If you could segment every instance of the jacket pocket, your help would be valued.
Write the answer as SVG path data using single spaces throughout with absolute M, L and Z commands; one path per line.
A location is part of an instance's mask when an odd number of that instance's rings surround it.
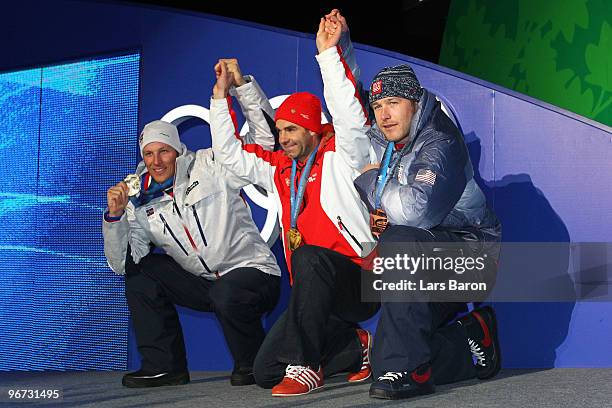
M 199 217 L 196 210 L 195 206 L 192 206 L 192 212 L 194 217 L 196 221 L 197 226 L 202 240 L 204 245 L 207 246 L 208 246 L 207 240 L 206 240 L 202 226 L 200 222 Z

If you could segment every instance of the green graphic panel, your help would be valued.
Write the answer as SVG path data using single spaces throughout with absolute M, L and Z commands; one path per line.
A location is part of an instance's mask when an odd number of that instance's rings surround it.
M 549 0 L 452 0 L 440 57 L 440 64 L 520 92 L 608 125 L 612 125 L 612 0 L 566 0 L 562 2 Z

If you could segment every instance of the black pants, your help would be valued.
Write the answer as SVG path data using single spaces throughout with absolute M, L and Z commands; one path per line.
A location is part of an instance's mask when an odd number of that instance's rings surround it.
M 464 327 L 454 321 L 458 314 L 467 310 L 466 303 L 436 302 L 396 302 L 386 301 L 384 292 L 381 301 L 381 311 L 372 352 L 372 362 L 375 378 L 389 371 L 399 372 L 410 371 L 425 363 L 431 363 L 434 380 L 438 384 L 445 384 L 475 377 L 475 371 Z M 462 242 L 461 236 L 447 230 L 437 229 L 427 230 L 403 226 L 389 226 L 379 239 L 378 254 L 383 257 L 394 257 L 400 245 L 403 253 L 417 257 L 425 251 L 420 243 L 435 242 Z
M 290 364 L 317 367 L 321 364 L 326 377 L 341 372 L 359 371 L 362 360 L 362 350 L 356 331 L 357 323 L 373 316 L 378 309 L 379 303 L 361 303 L 361 268 L 345 256 L 329 249 L 320 247 L 306 245 L 294 251 L 291 260 L 294 282 L 287 310 L 275 324 L 267 336 L 255 360 L 254 373 L 258 385 L 265 388 L 271 388 L 283 378 L 286 366 Z
M 186 354 L 181 326 L 174 304 L 201 311 L 214 312 L 220 323 L 235 364 L 240 367 L 250 367 L 265 336 L 261 321 L 262 315 L 273 309 L 277 302 L 279 294 L 280 278 L 262 272 L 254 268 L 236 268 L 215 281 L 210 281 L 192 274 L 182 269 L 170 256 L 159 254 L 149 254 L 135 265 L 129 254 L 126 264 L 126 295 L 135 331 L 138 349 L 142 359 L 142 369 L 156 372 L 163 371 L 182 371 L 187 369 Z

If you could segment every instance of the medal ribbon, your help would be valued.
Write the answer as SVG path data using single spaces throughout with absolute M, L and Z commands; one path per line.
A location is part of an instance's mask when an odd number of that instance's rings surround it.
M 296 228 L 299 210 L 305 190 L 306 185 L 314 159 L 320 145 L 317 145 L 314 151 L 310 155 L 300 177 L 297 195 L 295 191 L 295 181 L 297 170 L 297 159 L 292 160 L 291 178 L 290 199 L 291 212 L 290 227 L 292 228 Z
M 417 138 L 415 136 L 410 142 L 405 144 L 400 150 L 395 159 L 391 162 L 392 153 L 395 149 L 395 142 L 389 142 L 385 150 L 383 158 L 383 162 L 379 169 L 376 186 L 375 197 L 375 209 L 377 210 L 381 208 L 381 201 L 383 192 L 390 176 L 394 173 L 395 169 L 399 163 L 404 151 L 410 152 L 416 143 Z
M 402 154 L 398 154 L 396 158 L 391 163 L 391 159 L 395 146 L 395 142 L 389 142 L 385 150 L 382 163 L 379 169 L 377 178 L 375 194 L 375 209 L 381 209 L 381 201 L 383 192 L 389 178 L 389 175 L 394 173 L 393 172 Z
M 143 177 L 141 190 L 139 196 L 133 196 L 129 198 L 135 207 L 139 207 L 148 203 L 154 199 L 163 195 L 165 191 L 172 189 L 174 181 L 174 177 L 172 177 L 160 184 L 156 182 L 149 176 Z M 146 184 L 148 180 L 150 184 L 147 186 Z

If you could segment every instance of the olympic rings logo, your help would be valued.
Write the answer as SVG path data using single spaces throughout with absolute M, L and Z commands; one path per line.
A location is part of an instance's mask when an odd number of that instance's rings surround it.
M 278 210 L 276 202 L 272 196 L 264 194 L 252 185 L 248 185 L 242 189 L 253 203 L 267 211 L 266 219 L 264 224 L 260 231 L 261 236 L 267 243 L 271 247 L 277 239 L 280 231 L 278 217 Z M 173 109 L 164 115 L 161 120 L 172 123 L 178 127 L 182 123 L 193 118 L 199 118 L 210 125 L 210 112 L 207 108 L 197 105 L 184 105 Z M 274 110 L 290 95 L 281 95 L 268 99 Z M 248 132 L 248 125 L 246 122 L 240 130 L 240 135 L 243 136 Z

